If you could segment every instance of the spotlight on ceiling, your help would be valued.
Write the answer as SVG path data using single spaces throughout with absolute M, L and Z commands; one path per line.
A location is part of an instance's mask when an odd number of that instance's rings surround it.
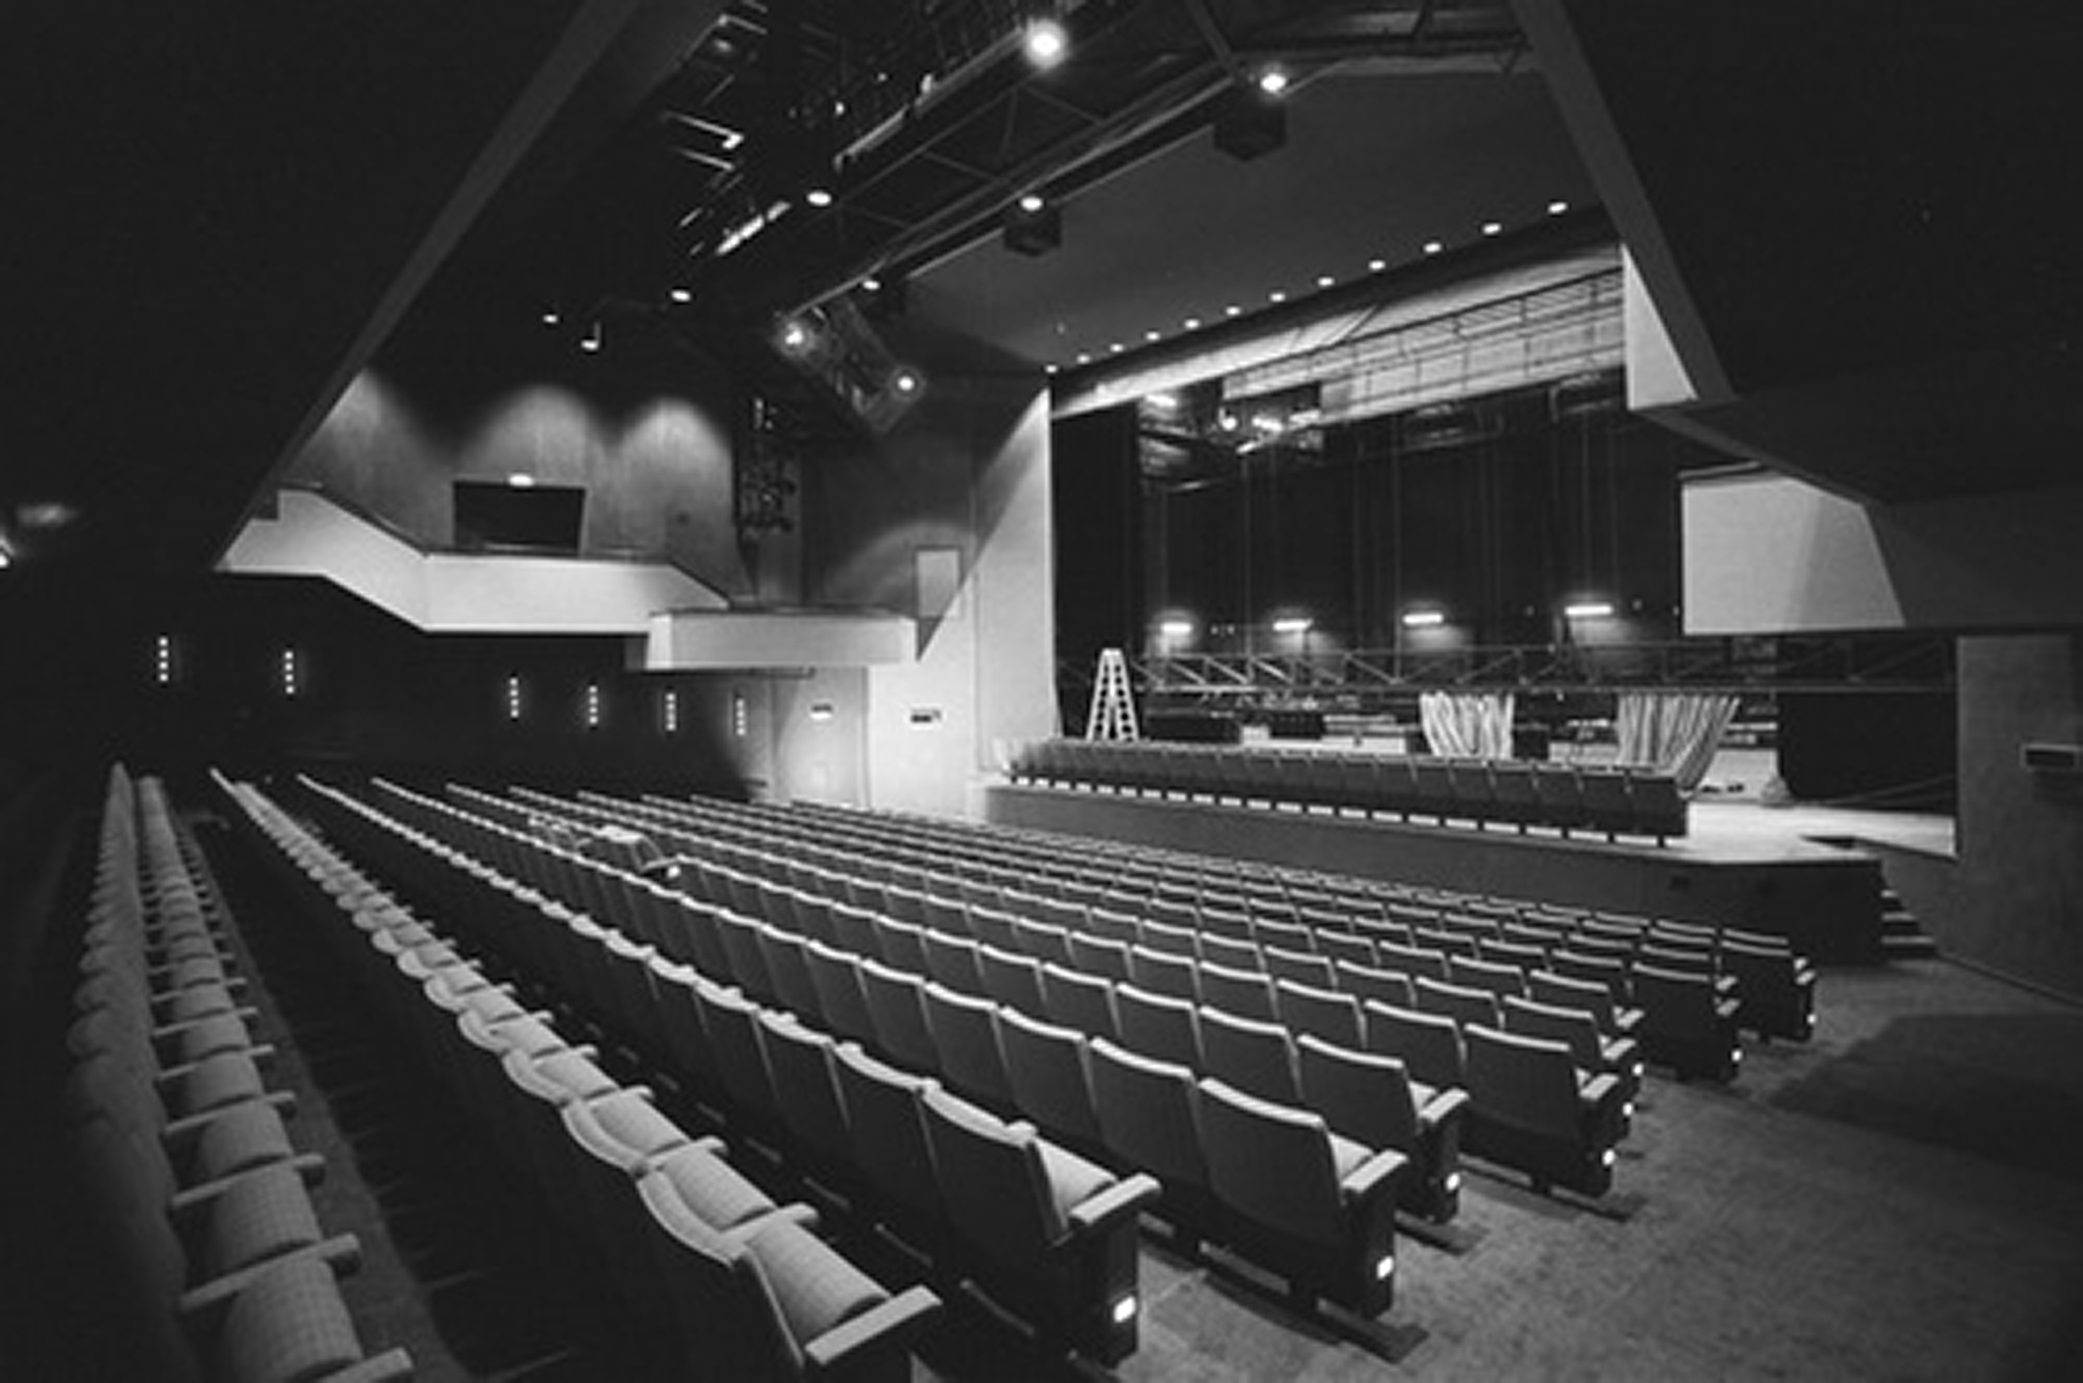
M 1223 98 L 1214 122 L 1214 143 L 1219 150 L 1240 161 L 1249 161 L 1282 148 L 1286 138 L 1286 112 L 1276 93 L 1268 92 L 1261 83 L 1235 87 Z
M 581 351 L 590 354 L 597 353 L 601 350 L 603 343 L 603 335 L 601 325 L 596 321 L 592 325 L 587 334 L 581 338 L 578 344 Z
M 545 309 L 540 315 L 540 322 L 547 327 L 555 327 L 561 324 L 561 315 L 555 307 Z
M 1051 68 L 1066 56 L 1069 46 L 1069 36 L 1062 23 L 1051 15 L 1042 15 L 1030 20 L 1024 29 L 1023 50 L 1029 62 L 1038 68 Z
M 855 298 L 864 316 L 874 320 L 885 320 L 899 316 L 903 313 L 908 301 L 908 279 L 902 274 L 893 273 L 884 275 L 872 275 L 862 280 Z
M 900 367 L 891 377 L 891 387 L 898 395 L 908 398 L 916 398 L 923 391 L 924 385 L 923 377 L 915 370 L 909 367 Z
M 1401 617 L 1401 622 L 1404 627 L 1413 629 L 1442 627 L 1446 622 L 1445 611 L 1435 608 L 1417 608 L 1406 611 Z
M 1059 247 L 1062 239 L 1061 208 L 1035 194 L 1026 194 L 1005 211 L 1002 223 L 1002 242 L 1007 249 L 1027 256 L 1041 256 Z
M 821 186 L 814 186 L 806 190 L 804 195 L 806 203 L 813 208 L 820 209 L 830 208 L 834 201 L 834 195 L 828 188 Z
M 668 295 L 671 302 L 678 305 L 685 305 L 693 301 L 693 290 L 681 284 L 670 288 Z
M 1563 611 L 1565 618 L 1572 620 L 1585 620 L 1610 618 L 1614 613 L 1614 605 L 1608 600 L 1594 597 L 1576 601 L 1566 604 Z
M 780 344 L 787 351 L 799 353 L 808 349 L 812 339 L 809 327 L 800 320 L 790 320 L 783 325 L 780 335 Z
M 1254 83 L 1258 91 L 1269 97 L 1279 97 L 1289 88 L 1291 81 L 1289 74 L 1282 68 L 1277 66 L 1269 66 L 1258 73 Z

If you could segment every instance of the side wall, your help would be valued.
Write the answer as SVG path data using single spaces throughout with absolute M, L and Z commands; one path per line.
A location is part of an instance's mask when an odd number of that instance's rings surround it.
M 1050 734 L 1054 728 L 1052 572 L 1049 496 L 1050 455 L 1046 397 L 1033 379 L 943 377 L 890 432 L 854 455 L 828 458 L 805 468 L 805 588 L 818 606 L 892 609 L 918 620 L 916 662 L 867 672 L 862 724 L 865 744 L 862 802 L 873 807 L 950 815 L 970 813 L 972 785 L 993 764 L 1000 741 Z M 780 742 L 798 755 L 814 742 L 807 721 L 777 725 Z M 813 770 L 792 760 L 776 765 L 778 783 L 808 782 Z M 786 699 L 805 717 L 809 704 L 800 696 Z
M 1962 638 L 1959 649 L 1960 757 L 1959 867 L 1949 917 L 1934 919 L 1933 930 L 1947 951 L 2003 973 L 2083 998 L 2083 792 L 2050 783 L 2021 767 L 2019 750 L 2027 742 L 2083 743 L 2083 635 L 2065 634 Z

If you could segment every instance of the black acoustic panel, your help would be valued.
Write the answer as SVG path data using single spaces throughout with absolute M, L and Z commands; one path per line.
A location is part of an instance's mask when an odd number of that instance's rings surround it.
M 580 549 L 586 491 L 584 487 L 546 486 L 517 486 L 503 483 L 457 480 L 453 485 L 455 546 L 467 550 L 505 549 L 575 554 Z

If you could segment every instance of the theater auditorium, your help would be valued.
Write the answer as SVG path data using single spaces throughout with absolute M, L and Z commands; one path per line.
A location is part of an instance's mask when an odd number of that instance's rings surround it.
M 7 1380 L 2026 1379 L 2083 1377 L 2083 268 L 2073 224 L 2083 20 L 2059 7 L 1636 0 L 474 0 L 136 7 L 30 0 L 0 44 L 9 194 L 0 258 L 0 1371 Z

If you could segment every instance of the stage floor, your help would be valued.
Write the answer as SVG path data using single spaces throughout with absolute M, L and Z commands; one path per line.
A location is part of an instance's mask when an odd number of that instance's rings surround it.
M 1673 840 L 1668 848 L 1675 854 L 1713 860 L 1797 858 L 1844 843 L 1887 846 L 1950 860 L 1956 857 L 1956 820 L 1950 815 L 1888 811 L 1801 804 L 1770 806 L 1751 801 L 1704 798 L 1690 804 L 1688 837 Z

